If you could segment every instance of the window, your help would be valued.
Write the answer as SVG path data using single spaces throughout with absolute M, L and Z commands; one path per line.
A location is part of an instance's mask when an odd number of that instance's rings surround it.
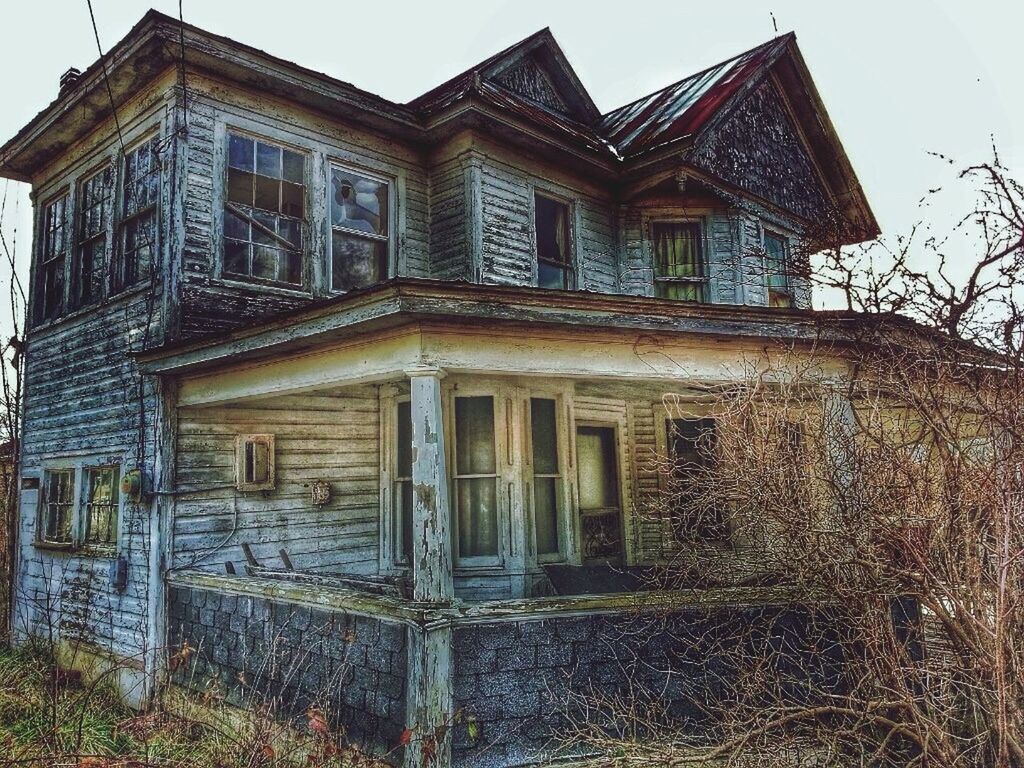
M 272 490 L 275 486 L 275 453 L 274 436 L 267 434 L 239 435 L 236 444 L 236 486 L 239 491 Z
M 769 231 L 765 229 L 763 237 L 768 293 L 768 304 L 772 307 L 792 307 L 793 303 L 789 272 L 790 268 L 789 242 L 787 238 Z
M 42 249 L 40 254 L 38 316 L 41 321 L 57 317 L 63 309 L 66 242 L 65 235 L 65 212 L 67 201 L 67 195 L 63 195 L 46 205 L 43 216 Z
M 388 278 L 389 248 L 389 187 L 387 182 L 340 167 L 333 167 L 331 171 L 331 289 L 335 291 L 347 291 L 376 284 Z
M 583 562 L 615 562 L 620 560 L 622 553 L 621 510 L 615 428 L 607 426 L 578 425 L 576 431 L 579 510 L 581 519 L 582 547 Z
M 533 503 L 536 538 L 536 553 L 542 558 L 547 555 L 558 555 L 561 550 L 559 527 L 559 489 L 561 478 L 558 447 L 556 409 L 556 401 L 551 399 L 531 398 L 530 403 L 530 415 L 533 481 Z
M 455 397 L 455 469 L 454 480 L 457 515 L 456 515 L 459 560 L 471 562 L 475 559 L 492 559 L 498 556 L 498 522 L 497 455 L 495 440 L 494 398 L 490 396 Z
M 655 288 L 656 296 L 669 299 L 702 302 L 706 300 L 703 250 L 701 225 L 697 222 L 653 222 L 651 227 Z
M 393 491 L 394 515 L 393 524 L 395 547 L 395 563 L 408 564 L 412 549 L 413 513 L 412 454 L 412 434 L 411 405 L 409 401 L 399 401 L 396 407 L 396 417 L 394 487 Z
M 224 219 L 224 248 L 223 271 L 224 275 L 301 287 L 303 280 L 302 248 L 305 195 L 305 155 L 264 141 L 229 133 L 227 188 Z
M 156 214 L 160 190 L 160 168 L 157 137 L 153 137 L 125 155 L 122 185 L 122 217 L 120 223 L 120 250 L 112 271 L 112 287 L 114 291 L 121 290 L 149 277 L 153 268 L 156 251 Z
M 119 484 L 120 480 L 118 467 L 98 467 L 86 469 L 86 491 L 87 495 L 85 529 L 85 543 L 95 545 L 115 545 L 117 541 L 119 501 Z
M 568 204 L 535 194 L 535 227 L 537 252 L 538 286 L 543 288 L 568 289 L 573 288 L 572 260 L 569 221 L 570 209 Z
M 668 488 L 674 534 L 682 540 L 691 539 L 695 536 L 708 540 L 719 541 L 726 538 L 725 521 L 720 509 L 703 482 L 714 469 L 716 444 L 716 427 L 714 418 L 695 418 L 691 419 L 667 419 L 666 424 L 667 442 L 671 467 Z
M 102 298 L 106 264 L 107 242 L 107 229 L 113 174 L 109 167 L 84 180 L 79 184 L 78 205 L 77 240 L 72 269 L 72 295 L 75 306 L 85 306 Z
M 44 472 L 41 494 L 40 521 L 40 540 L 50 543 L 69 544 L 73 543 L 74 481 L 75 472 L 72 468 L 65 470 L 48 470 Z

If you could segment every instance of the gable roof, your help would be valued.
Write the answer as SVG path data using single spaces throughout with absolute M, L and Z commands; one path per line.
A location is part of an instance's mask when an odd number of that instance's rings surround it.
M 600 112 L 562 51 L 549 28 L 545 28 L 495 54 L 409 102 L 406 106 L 421 113 L 434 112 L 471 93 L 485 83 L 517 97 L 565 115 L 585 125 L 593 125 L 600 117 Z M 506 77 L 517 68 L 532 63 L 551 80 L 550 84 L 561 105 L 532 99 L 516 90 Z
M 698 132 L 750 78 L 775 61 L 794 34 L 789 33 L 681 80 L 649 95 L 611 111 L 602 117 L 599 127 L 601 134 L 614 145 L 621 157 L 629 157 Z

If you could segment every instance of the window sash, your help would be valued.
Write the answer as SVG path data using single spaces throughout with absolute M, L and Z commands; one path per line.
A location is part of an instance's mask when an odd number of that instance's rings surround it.
M 68 195 L 64 194 L 46 205 L 44 212 L 40 258 L 39 294 L 38 301 L 39 305 L 38 316 L 40 320 L 48 320 L 59 316 L 64 306 L 65 272 L 65 263 L 67 243 L 67 235 L 65 218 Z
M 391 274 L 391 210 L 393 190 L 391 180 L 333 163 L 330 169 L 328 212 L 331 230 L 329 246 L 330 291 L 343 292 L 368 287 L 387 280 Z M 353 199 L 340 198 L 342 187 L 350 185 L 352 181 L 377 185 L 375 189 L 377 210 L 360 206 L 354 184 L 348 193 Z M 368 229 L 353 226 L 347 222 L 360 220 L 347 215 L 350 205 L 365 212 Z M 347 243 L 355 248 L 346 254 L 341 254 L 340 243 Z M 342 255 L 348 257 L 344 264 L 338 260 Z
M 158 136 L 153 136 L 125 154 L 121 167 L 121 217 L 118 223 L 118 242 L 111 277 L 111 291 L 117 292 L 151 276 L 157 251 L 157 239 L 156 222 L 160 191 L 160 166 L 157 156 Z M 141 231 L 143 238 L 137 238 Z
M 533 481 L 532 498 L 535 550 L 540 560 L 557 558 L 563 554 L 564 546 L 562 527 L 564 509 L 561 499 L 562 477 L 559 440 L 557 399 L 536 397 L 530 399 L 530 455 Z
M 39 539 L 45 542 L 59 544 L 72 544 L 74 540 L 74 469 L 65 470 L 44 470 L 41 494 L 41 507 Z
M 98 545 L 116 545 L 118 532 L 119 510 L 119 468 L 114 466 L 91 468 L 87 470 L 87 495 L 84 543 Z M 97 500 L 97 494 L 104 489 L 104 479 L 108 494 L 105 500 Z
M 454 465 L 453 478 L 459 564 L 466 565 L 497 563 L 500 558 L 499 473 L 495 406 L 496 398 L 490 395 L 477 396 L 460 396 L 455 398 L 455 428 L 453 437 Z M 473 422 L 476 418 L 481 422 L 475 429 Z
M 765 229 L 763 236 L 763 246 L 765 254 L 765 264 L 767 276 L 767 285 L 769 293 L 769 305 L 774 306 L 791 306 L 791 277 L 789 273 L 791 266 L 789 239 Z
M 574 280 L 572 229 L 570 223 L 572 206 L 567 202 L 537 193 L 534 197 L 534 222 L 535 254 L 537 262 L 537 283 L 539 287 L 567 290 L 572 289 Z
M 394 454 L 394 465 L 392 469 L 394 476 L 392 501 L 393 507 L 393 550 L 395 563 L 401 565 L 409 565 L 411 556 L 413 524 L 412 465 L 412 435 L 411 404 L 410 400 L 402 400 L 395 403 Z
M 668 299 L 701 302 L 706 300 L 705 286 L 707 282 L 703 236 L 703 229 L 699 221 L 667 222 L 651 222 L 651 250 L 656 296 Z

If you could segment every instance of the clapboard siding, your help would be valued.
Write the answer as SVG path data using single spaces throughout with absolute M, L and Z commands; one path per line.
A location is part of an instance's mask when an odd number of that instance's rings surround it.
M 174 535 L 175 563 L 222 571 L 228 561 L 241 570 L 245 560 L 240 545 L 248 543 L 258 559 L 270 566 L 281 566 L 279 550 L 285 549 L 296 568 L 321 573 L 376 574 L 378 569 L 380 484 L 379 401 L 376 387 L 343 389 L 334 395 L 287 396 L 226 407 L 181 410 L 179 417 L 176 485 L 181 494 L 175 510 Z M 234 490 L 235 435 L 249 433 L 274 433 L 277 484 L 273 491 L 241 493 Z M 322 508 L 310 503 L 310 484 L 318 478 L 331 483 L 331 501 Z
M 429 207 L 430 221 L 430 275 L 440 279 L 472 279 L 467 236 L 467 220 L 468 168 L 464 158 L 457 157 L 440 164 L 431 170 Z

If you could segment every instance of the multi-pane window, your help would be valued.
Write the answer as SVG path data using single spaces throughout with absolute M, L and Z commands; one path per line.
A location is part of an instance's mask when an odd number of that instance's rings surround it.
M 303 281 L 302 245 L 305 208 L 305 155 L 265 141 L 231 133 L 228 139 L 227 190 L 224 218 L 224 248 L 223 271 L 226 275 L 301 287 Z
M 537 252 L 538 286 L 544 288 L 569 289 L 573 287 L 572 263 L 569 218 L 570 210 L 568 204 L 540 195 L 535 195 L 535 228 Z
M 789 307 L 793 305 L 789 271 L 790 267 L 789 240 L 784 237 L 766 230 L 763 237 L 763 242 L 765 254 L 769 306 L 776 307 Z
M 113 175 L 112 170 L 108 167 L 81 182 L 79 186 L 78 203 L 77 241 L 72 270 L 72 294 L 75 305 L 83 307 L 102 298 L 106 264 L 107 244 L 107 230 Z
M 694 418 L 690 419 L 667 419 L 666 424 L 667 443 L 671 467 L 668 484 L 670 509 L 675 534 L 681 539 L 697 537 L 715 541 L 726 539 L 726 528 L 724 516 L 707 483 L 715 467 L 716 427 L 714 418 Z
M 98 467 L 86 469 L 86 512 L 85 543 L 97 545 L 115 545 L 117 540 L 119 499 L 119 469 L 115 467 Z
M 112 287 L 114 291 L 121 290 L 149 277 L 152 271 L 156 252 L 156 224 L 160 187 L 160 167 L 157 138 L 154 137 L 126 154 L 124 158 L 122 185 L 119 251 L 116 255 L 112 277 Z
M 411 555 L 413 526 L 412 437 L 411 403 L 407 401 L 399 401 L 396 410 L 396 443 L 393 496 L 394 516 L 393 520 L 395 548 L 395 563 L 408 563 Z
M 494 399 L 490 396 L 455 397 L 455 470 L 454 477 L 458 535 L 458 554 L 461 561 L 483 558 L 492 559 L 498 555 L 498 521 L 497 454 L 495 443 Z
M 705 275 L 701 225 L 697 222 L 652 222 L 651 227 L 655 290 L 657 297 L 670 299 L 701 302 L 705 300 Z
M 330 207 L 331 225 L 331 289 L 335 291 L 347 291 L 376 284 L 388 278 L 389 250 L 389 187 L 387 182 L 340 167 L 332 167 L 331 172 Z
M 58 317 L 63 308 L 66 243 L 66 228 L 65 217 L 67 201 L 67 195 L 63 195 L 45 206 L 43 218 L 42 244 L 39 267 L 39 302 L 38 316 L 41 321 Z
M 533 398 L 530 402 L 531 445 L 532 451 L 534 524 L 536 533 L 536 551 L 539 556 L 559 554 L 560 550 L 558 490 L 561 479 L 559 463 L 556 416 L 556 401 L 551 399 Z
M 71 544 L 73 540 L 74 496 L 73 492 L 75 471 L 71 469 L 65 470 L 48 470 L 44 472 L 41 491 L 40 524 L 40 540 L 51 543 Z

